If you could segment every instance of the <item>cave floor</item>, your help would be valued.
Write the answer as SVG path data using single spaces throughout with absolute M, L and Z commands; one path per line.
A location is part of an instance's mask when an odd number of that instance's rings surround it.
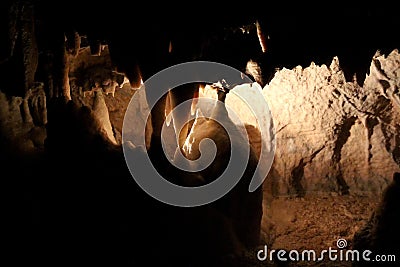
M 290 250 L 295 250 L 300 253 L 305 250 L 315 250 L 318 259 L 322 250 L 337 249 L 337 242 L 340 238 L 346 240 L 347 245 L 343 250 L 344 252 L 352 247 L 352 239 L 355 232 L 362 228 L 379 202 L 379 198 L 370 196 L 339 195 L 334 194 L 330 195 L 309 196 L 298 198 L 276 198 L 272 200 L 269 208 L 270 212 L 266 216 L 270 220 L 262 222 L 269 224 L 271 231 L 269 234 L 268 254 L 273 249 L 277 251 L 283 248 L 288 254 Z M 325 261 L 303 261 L 301 260 L 289 263 L 272 263 L 268 258 L 264 261 L 259 261 L 256 256 L 258 250 L 263 249 L 265 245 L 261 245 L 256 251 L 250 252 L 244 257 L 249 262 L 253 262 L 247 266 L 352 266 L 351 260 L 330 260 L 327 253 L 324 257 Z

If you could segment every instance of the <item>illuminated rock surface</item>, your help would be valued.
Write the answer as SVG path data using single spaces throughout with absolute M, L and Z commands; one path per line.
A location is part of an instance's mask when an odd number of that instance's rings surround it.
M 273 116 L 277 141 L 275 159 L 269 182 L 274 195 L 301 195 L 325 192 L 379 194 L 390 183 L 393 172 L 399 170 L 400 158 L 399 148 L 400 142 L 399 111 L 400 105 L 398 88 L 400 83 L 400 55 L 396 49 L 387 56 L 376 54 L 372 61 L 369 73 L 362 88 L 355 82 L 347 82 L 340 68 L 340 59 L 334 58 L 330 66 L 312 64 L 305 68 L 299 66 L 291 70 L 287 69 L 279 70 L 269 84 L 262 90 L 268 102 Z

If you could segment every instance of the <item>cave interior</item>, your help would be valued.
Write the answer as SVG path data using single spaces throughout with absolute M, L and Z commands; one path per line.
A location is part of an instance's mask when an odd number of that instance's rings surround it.
M 2 187 L 7 196 L 4 231 L 7 237 L 7 253 L 15 264 L 114 266 L 311 266 L 303 262 L 286 265 L 273 261 L 261 262 L 256 258 L 256 252 L 266 244 L 275 249 L 322 249 L 335 245 L 338 238 L 345 238 L 350 245 L 398 255 L 400 235 L 398 227 L 400 212 L 396 207 L 400 193 L 393 175 L 400 170 L 400 100 L 399 11 L 384 2 L 350 6 L 334 2 L 317 6 L 305 3 L 287 4 L 255 2 L 236 4 L 197 2 L 180 4 L 169 1 L 164 3 L 79 1 L 14 0 L 1 2 L 0 47 L 0 152 Z M 243 242 L 235 234 L 235 216 L 226 211 L 225 202 L 193 208 L 174 207 L 161 203 L 144 192 L 135 182 L 127 168 L 121 146 L 124 115 L 127 105 L 142 83 L 161 70 L 180 63 L 202 60 L 223 63 L 245 73 L 248 60 L 256 62 L 261 70 L 261 77 L 249 76 L 265 90 L 264 96 L 272 102 L 277 142 L 275 161 L 262 189 L 262 207 L 254 207 L 233 193 L 231 199 L 237 209 L 263 212 L 256 228 L 259 242 L 243 249 Z M 265 51 L 257 37 L 257 24 L 263 32 Z M 165 158 L 153 152 L 154 163 L 164 162 Z M 322 75 L 324 80 L 312 89 L 310 85 Z M 284 87 L 285 82 L 299 86 L 297 90 Z

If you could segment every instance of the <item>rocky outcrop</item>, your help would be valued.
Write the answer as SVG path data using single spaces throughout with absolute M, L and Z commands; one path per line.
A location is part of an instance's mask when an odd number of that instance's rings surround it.
M 80 48 L 78 52 L 75 52 L 75 56 L 70 58 L 69 63 L 69 76 L 71 85 L 72 95 L 74 97 L 80 97 L 93 96 L 93 92 L 97 90 L 102 90 L 104 93 L 114 95 L 116 89 L 123 86 L 126 81 L 123 74 L 117 72 L 115 67 L 112 62 L 108 47 L 107 45 L 102 45 L 98 54 L 93 55 L 89 46 L 84 46 Z
M 340 67 L 339 58 L 335 57 L 330 66 L 312 64 L 304 69 L 300 66 L 290 70 L 284 68 L 276 72 L 270 83 L 262 90 L 271 110 L 275 126 L 277 143 L 274 164 L 268 180 L 273 195 L 301 195 L 325 192 L 372 194 L 380 194 L 390 182 L 393 172 L 399 171 L 400 161 L 400 120 L 399 116 L 400 54 L 395 50 L 387 56 L 376 53 L 372 60 L 371 67 L 362 87 L 355 81 L 347 83 Z
M 42 83 L 35 86 L 27 91 L 24 97 L 13 96 L 9 97 L 1 91 L 0 94 L 0 135 L 1 141 L 0 146 L 6 149 L 6 151 L 17 154 L 23 152 L 36 152 L 42 149 L 43 147 L 46 134 L 45 124 L 47 123 L 47 116 L 46 99 Z
M 100 45 L 99 53 L 93 54 L 89 45 L 87 47 L 87 41 L 85 36 L 79 36 L 76 32 L 73 38 L 75 43 L 79 43 L 79 49 L 76 49 L 77 45 L 72 46 L 71 55 L 69 59 L 69 82 L 71 85 L 71 90 L 72 100 L 90 108 L 94 111 L 95 116 L 106 131 L 106 135 L 111 142 L 116 144 L 121 142 L 122 124 L 126 108 L 136 89 L 132 88 L 130 82 L 124 74 L 117 71 L 111 59 L 110 52 L 107 45 Z
M 236 115 L 243 124 L 255 126 L 262 123 L 274 126 L 276 144 L 274 161 L 266 182 L 266 189 L 268 196 L 303 196 L 307 194 L 322 194 L 326 193 L 379 195 L 390 182 L 392 173 L 400 170 L 400 119 L 399 115 L 400 105 L 399 87 L 400 79 L 400 53 L 395 50 L 386 56 L 377 52 L 372 59 L 369 73 L 363 81 L 355 81 L 347 82 L 338 57 L 334 57 L 330 66 L 312 64 L 305 68 L 298 66 L 292 70 L 284 68 L 277 71 L 269 84 L 262 88 L 256 84 L 238 86 L 227 96 L 226 104 Z M 254 93 L 261 89 L 271 111 L 273 123 L 268 123 L 269 118 L 266 114 L 263 118 L 255 118 L 252 111 L 262 107 L 264 103 Z M 200 89 L 200 97 L 216 98 L 215 93 L 207 87 Z M 251 108 L 235 95 L 244 95 L 251 100 Z M 269 149 L 272 134 L 263 134 L 263 140 Z

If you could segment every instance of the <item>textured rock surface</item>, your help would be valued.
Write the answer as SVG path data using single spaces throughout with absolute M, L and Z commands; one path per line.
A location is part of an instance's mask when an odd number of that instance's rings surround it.
M 14 153 L 25 152 L 33 152 L 43 148 L 46 132 L 45 125 L 47 122 L 46 98 L 41 83 L 36 87 L 32 88 L 27 91 L 24 97 L 19 97 L 15 96 L 9 97 L 1 91 L 0 94 L 0 135 L 1 141 L 0 146 Z
M 291 70 L 285 68 L 277 72 L 271 82 L 263 89 L 263 93 L 269 104 L 274 121 L 277 143 L 273 168 L 268 181 L 271 185 L 273 195 L 301 195 L 324 192 L 380 194 L 391 180 L 392 173 L 399 170 L 400 121 L 399 114 L 400 55 L 396 49 L 387 56 L 377 53 L 372 60 L 370 71 L 361 87 L 355 82 L 347 82 L 340 67 L 339 59 L 335 57 L 329 67 L 325 65 L 319 66 L 312 64 L 308 68 L 297 67 Z
M 279 69 L 269 84 L 264 87 L 263 93 L 271 111 L 276 134 L 276 148 L 274 162 L 267 181 L 267 191 L 274 196 L 303 196 L 307 194 L 316 194 L 329 192 L 376 195 L 381 193 L 391 180 L 393 172 L 398 171 L 400 164 L 400 120 L 399 116 L 400 56 L 397 50 L 393 50 L 388 56 L 377 54 L 371 60 L 370 72 L 365 79 L 362 88 L 357 81 L 347 82 L 340 66 L 339 58 L 334 57 L 330 66 L 312 64 L 305 68 L 299 66 L 293 69 Z M 234 94 L 228 94 L 226 103 L 238 116 L 242 123 L 254 126 L 258 123 L 249 108 Z M 243 85 L 240 89 L 252 99 L 251 103 L 257 106 L 258 100 L 253 97 L 254 90 L 258 90 L 256 86 Z M 200 96 L 215 98 L 215 93 L 206 87 L 200 91 Z M 267 137 L 263 136 L 264 142 L 269 142 Z M 267 122 L 267 117 L 261 119 Z
M 102 131 L 104 131 L 105 135 L 112 143 L 117 144 L 117 142 L 114 136 L 112 124 L 111 124 L 108 110 L 103 94 L 100 90 L 99 92 L 96 92 L 96 95 L 94 100 L 93 107 L 94 116 L 101 127 Z
M 71 92 L 74 102 L 79 103 L 92 109 L 96 118 L 100 119 L 100 123 L 106 131 L 110 141 L 116 144 L 121 142 L 122 124 L 126 109 L 136 89 L 132 88 L 128 79 L 123 74 L 116 71 L 111 58 L 109 50 L 107 45 L 101 45 L 99 54 L 93 55 L 89 46 L 82 47 L 77 51 L 75 56 L 70 58 L 69 74 L 71 86 Z

